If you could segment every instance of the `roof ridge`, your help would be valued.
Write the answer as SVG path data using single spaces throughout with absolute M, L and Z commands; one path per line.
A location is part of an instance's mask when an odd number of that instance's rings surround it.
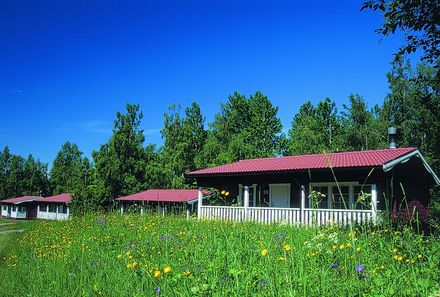
M 215 166 L 211 167 L 212 168 L 229 164 L 232 164 L 240 162 L 244 162 L 260 160 L 270 160 L 287 158 L 304 157 L 316 156 L 327 155 L 334 155 L 351 154 L 360 153 L 379 152 L 390 151 L 407 150 L 412 151 L 418 149 L 415 147 L 406 147 L 402 148 L 397 148 L 375 149 L 365 150 L 351 151 L 337 152 L 333 152 L 325 153 L 327 152 L 310 154 L 292 155 L 287 156 L 271 157 L 265 157 L 259 158 L 245 159 L 233 162 Z

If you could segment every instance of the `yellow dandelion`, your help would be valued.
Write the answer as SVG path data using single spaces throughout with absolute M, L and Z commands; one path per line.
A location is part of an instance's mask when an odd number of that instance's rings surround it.
M 341 251 L 344 250 L 345 246 L 346 245 L 342 244 L 339 246 L 339 248 Z
M 398 260 L 398 256 L 396 255 L 394 255 L 393 258 L 396 262 Z
M 164 273 L 168 273 L 172 271 L 171 267 L 169 266 L 168 266 L 164 268 Z
M 361 247 L 357 247 L 356 250 L 358 252 L 362 251 L 361 250 Z
M 262 257 L 263 256 L 266 256 L 268 252 L 268 250 L 267 249 L 263 249 L 261 252 Z
M 382 270 L 386 269 L 385 268 L 385 265 L 381 265 L 380 268 Z
M 397 247 L 396 249 L 395 247 L 392 251 L 393 253 L 397 253 L 398 251 Z
M 161 276 L 161 271 L 157 270 L 154 272 L 154 277 L 158 278 L 159 277 Z
M 282 257 L 279 257 L 280 262 L 281 261 L 285 261 L 286 259 L 287 258 L 280 256 Z
M 283 248 L 284 248 L 285 251 L 290 251 L 291 249 L 291 248 L 290 244 L 285 244 Z
M 420 254 L 416 257 L 419 259 L 422 259 L 423 258 L 422 254 Z
M 185 276 L 189 276 L 191 273 L 188 271 L 184 271 L 183 274 Z
M 402 255 L 401 257 L 400 255 L 398 258 L 398 261 L 402 261 L 403 259 Z

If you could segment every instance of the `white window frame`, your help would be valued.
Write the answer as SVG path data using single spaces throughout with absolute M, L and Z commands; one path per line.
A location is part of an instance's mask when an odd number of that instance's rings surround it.
M 327 204 L 329 209 L 333 209 L 333 187 L 344 187 L 348 186 L 349 190 L 349 202 L 348 209 L 353 209 L 354 205 L 355 205 L 354 194 L 354 187 L 357 186 L 363 186 L 359 182 L 355 181 L 351 181 L 347 182 L 338 182 L 340 183 L 332 182 L 317 182 L 309 183 L 309 195 L 313 187 L 327 187 Z M 372 186 L 372 184 L 363 184 L 364 187 L 365 186 Z M 309 205 L 311 205 L 311 202 L 309 197 Z

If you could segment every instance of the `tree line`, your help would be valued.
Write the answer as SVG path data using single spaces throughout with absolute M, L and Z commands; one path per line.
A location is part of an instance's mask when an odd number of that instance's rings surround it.
M 185 180 L 184 173 L 200 168 L 228 163 L 242 159 L 315 153 L 375 149 L 388 147 L 387 127 L 396 126 L 399 132 L 399 147 L 418 146 L 438 173 L 440 166 L 440 96 L 433 80 L 435 76 L 435 68 L 422 62 L 413 68 L 407 60 L 396 58 L 392 64 L 392 69 L 387 75 L 390 90 L 381 105 L 369 106 L 360 94 L 352 94 L 339 112 L 333 99 L 325 98 L 314 105 L 311 101 L 304 102 L 293 117 L 290 129 L 284 134 L 278 114 L 278 109 L 263 93 L 258 91 L 249 96 L 235 92 L 222 104 L 213 121 L 207 125 L 199 105 L 195 102 L 184 109 L 178 105 L 172 105 L 164 115 L 164 123 L 162 131 L 163 145 L 158 148 L 152 144 L 147 144 L 141 125 L 143 114 L 139 105 L 127 104 L 125 113 L 117 112 L 112 137 L 91 154 L 92 160 L 86 158 L 75 143 L 65 142 L 57 154 L 49 172 L 48 165 L 37 160 L 31 155 L 26 158 L 11 154 L 7 145 L 0 154 L 0 199 L 28 195 L 47 195 L 67 192 L 74 194 L 74 207 L 81 210 L 112 207 L 114 198 L 153 188 L 189 188 L 194 186 Z

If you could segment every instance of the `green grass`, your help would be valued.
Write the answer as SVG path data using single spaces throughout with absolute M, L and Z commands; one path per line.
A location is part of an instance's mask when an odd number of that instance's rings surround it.
M 435 238 L 422 236 L 404 228 L 397 232 L 385 227 L 356 228 L 351 231 L 335 227 L 317 228 L 302 228 L 289 226 L 189 221 L 182 218 L 132 215 L 120 216 L 115 214 L 104 216 L 88 216 L 64 222 L 40 222 L 31 226 L 31 230 L 13 240 L 6 250 L 1 251 L 0 275 L 3 296 L 25 295 L 30 296 L 274 296 L 428 296 L 439 292 L 440 270 L 440 244 Z

